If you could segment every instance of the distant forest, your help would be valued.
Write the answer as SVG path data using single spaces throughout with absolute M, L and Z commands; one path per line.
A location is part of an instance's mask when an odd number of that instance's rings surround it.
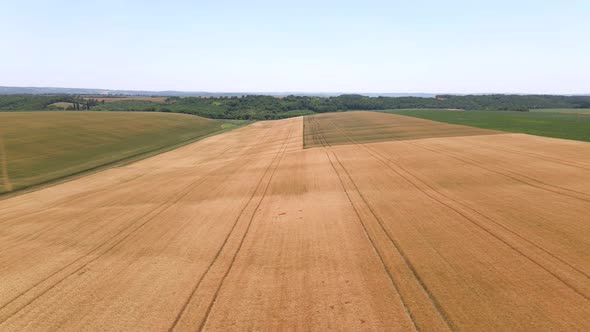
M 499 111 L 515 111 L 526 112 L 532 109 L 551 108 L 590 108 L 590 96 L 524 95 L 439 95 L 432 98 L 410 97 L 370 97 L 358 95 L 344 95 L 333 97 L 289 96 L 280 98 L 271 96 L 253 95 L 238 97 L 170 97 L 163 100 L 129 100 L 125 98 L 110 98 L 106 102 L 98 96 L 72 95 L 41 95 L 21 94 L 19 95 L 0 95 L 0 111 L 54 110 L 137 111 L 171 112 L 192 114 L 211 118 L 226 119 L 277 119 L 309 114 L 353 110 L 438 109 L 486 110 Z

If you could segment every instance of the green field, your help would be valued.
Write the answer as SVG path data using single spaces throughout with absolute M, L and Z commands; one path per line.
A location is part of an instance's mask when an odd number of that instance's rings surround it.
M 531 109 L 530 112 L 534 112 L 553 113 L 559 113 L 578 114 L 585 114 L 590 115 L 590 109 L 588 108 L 559 108 L 557 109 Z
M 246 123 L 245 121 L 227 120 L 215 120 L 189 115 L 160 113 L 126 112 L 0 112 L 0 194 L 46 183 L 115 163 L 138 159 L 197 139 L 211 134 L 231 129 Z
M 590 116 L 587 114 L 579 114 L 552 112 L 512 112 L 490 111 L 456 111 L 434 110 L 414 110 L 388 110 L 383 112 L 409 116 L 454 124 L 473 126 L 481 128 L 551 137 L 584 141 L 590 141 Z

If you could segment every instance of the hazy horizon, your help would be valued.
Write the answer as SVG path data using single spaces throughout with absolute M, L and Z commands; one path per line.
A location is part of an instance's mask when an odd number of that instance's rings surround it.
M 54 87 L 122 90 L 210 92 L 224 93 L 237 92 L 353 93 L 460 94 L 590 94 L 590 67 L 587 60 L 590 44 L 582 41 L 590 34 L 590 3 L 586 1 L 520 1 L 516 3 L 503 0 L 485 4 L 462 1 L 439 2 L 422 0 L 409 3 L 398 1 L 365 1 L 362 6 L 350 1 L 329 1 L 317 3 L 306 0 L 295 3 L 218 1 L 214 4 L 197 4 L 186 1 L 170 1 L 165 4 L 151 1 L 129 1 L 122 3 L 108 0 L 97 6 L 71 1 L 23 1 L 4 4 L 0 17 L 0 29 L 6 32 L 3 37 L 4 52 L 0 54 L 0 86 L 31 87 Z
M 436 91 L 417 91 L 413 92 L 403 91 L 368 91 L 364 92 L 354 91 L 272 91 L 225 91 L 203 90 L 174 90 L 170 89 L 154 90 L 127 89 L 125 88 L 119 89 L 70 86 L 69 87 L 63 86 L 14 86 L 0 85 L 0 88 L 45 89 L 98 90 L 106 91 L 153 92 L 168 92 L 191 93 L 231 94 L 232 93 L 257 94 L 318 94 L 381 94 L 385 95 L 389 94 L 394 95 L 476 95 L 489 95 L 493 94 L 508 95 L 562 95 L 566 96 L 571 95 L 581 95 L 585 96 L 590 95 L 590 92 L 586 93 L 543 93 L 527 92 L 529 93 L 496 91 L 488 92 L 473 92 L 467 93 L 463 92 L 447 91 L 440 92 Z

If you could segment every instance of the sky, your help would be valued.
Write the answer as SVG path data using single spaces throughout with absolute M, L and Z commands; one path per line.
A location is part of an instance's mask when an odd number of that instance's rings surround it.
M 590 0 L 437 1 L 433 0 L 295 1 L 245 1 L 227 0 L 205 1 L 130 1 L 0 0 L 0 86 L 41 86 L 114 89 L 231 92 L 271 92 L 480 93 L 533 93 L 590 94 Z

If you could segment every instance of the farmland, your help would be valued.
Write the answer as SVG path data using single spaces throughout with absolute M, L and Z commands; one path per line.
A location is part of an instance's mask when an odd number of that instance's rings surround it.
M 389 110 L 385 112 L 461 125 L 472 126 L 488 129 L 519 133 L 523 133 L 558 138 L 586 141 L 590 142 L 590 118 L 586 109 L 564 109 L 552 109 L 527 112 L 470 111 L 460 112 L 445 110 L 428 110 L 413 109 L 409 110 Z
M 87 100 L 92 99 L 96 100 L 100 102 L 104 102 L 127 101 L 139 101 L 162 102 L 166 102 L 164 101 L 168 98 L 167 97 L 163 97 L 141 96 L 127 96 L 107 97 L 98 96 L 94 96 L 90 97 L 85 97 L 81 99 Z
M 304 147 L 313 147 L 327 145 L 348 144 L 360 142 L 365 143 L 383 141 L 406 140 L 425 138 L 496 134 L 500 132 L 467 126 L 446 124 L 441 122 L 425 121 L 409 117 L 393 117 L 386 114 L 370 112 L 345 112 L 341 113 L 331 113 L 305 117 Z
M 374 97 L 352 94 L 345 94 L 329 97 L 288 95 L 284 96 L 234 94 L 202 97 L 181 97 L 175 96 L 167 97 L 125 96 L 110 97 L 91 95 L 82 96 L 73 94 L 53 95 L 0 95 L 0 110 L 11 111 L 36 110 L 61 110 L 70 108 L 78 110 L 166 112 L 192 114 L 210 118 L 225 119 L 258 120 L 278 119 L 339 111 L 364 110 L 416 109 L 510 111 L 526 111 L 540 109 L 548 109 L 567 108 L 575 110 L 583 110 L 590 108 L 590 96 L 528 95 L 439 95 L 432 97 Z
M 401 115 L 369 112 L 345 112 L 257 122 L 149 158 L 0 201 L 0 330 L 433 330 L 497 331 L 502 330 L 588 330 L 590 326 L 590 143 L 498 131 L 497 125 L 478 129 L 464 124 L 468 120 L 439 122 Z
M 536 109 L 531 111 L 534 112 L 539 112 L 556 113 L 577 114 L 586 114 L 590 115 L 590 108 L 561 108 L 557 109 Z
M 114 163 L 138 157 L 180 144 L 185 143 L 216 132 L 220 132 L 230 124 L 239 122 L 213 120 L 187 115 L 154 113 L 56 112 L 0 112 L 0 153 L 2 173 L 0 184 L 0 194 L 45 183 Z

